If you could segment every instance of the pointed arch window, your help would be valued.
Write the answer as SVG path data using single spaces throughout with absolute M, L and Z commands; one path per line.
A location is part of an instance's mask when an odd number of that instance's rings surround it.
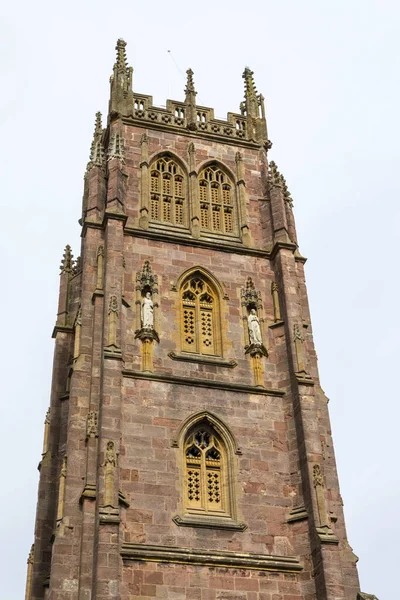
M 179 165 L 169 155 L 155 160 L 151 166 L 150 171 L 150 220 L 178 226 L 187 226 L 188 218 L 187 209 L 186 192 L 187 184 L 185 174 Z
M 199 181 L 200 218 L 202 229 L 224 234 L 237 235 L 237 221 L 235 191 L 233 183 L 226 173 L 219 168 L 217 164 L 207 166 L 200 174 Z
M 207 355 L 221 356 L 220 310 L 219 301 L 219 297 L 211 283 L 201 273 L 195 273 L 185 280 L 181 288 L 182 334 L 182 350 L 185 352 Z
M 185 440 L 184 449 L 185 471 L 185 487 L 184 491 L 185 505 L 185 512 L 189 514 L 216 516 L 231 516 L 231 512 L 227 460 L 227 451 L 222 439 L 208 423 L 201 422 L 190 430 Z

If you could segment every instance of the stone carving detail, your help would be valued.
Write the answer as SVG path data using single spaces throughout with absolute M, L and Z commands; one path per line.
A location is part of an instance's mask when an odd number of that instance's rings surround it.
M 105 470 L 105 482 L 104 501 L 104 505 L 110 507 L 114 506 L 114 486 L 115 470 L 117 462 L 117 457 L 116 452 L 115 445 L 113 441 L 108 441 L 105 453 L 105 458 L 104 462 Z
M 98 437 L 98 412 L 96 411 L 90 411 L 88 414 L 87 418 L 86 437 L 89 438 Z
M 104 254 L 104 247 L 105 246 L 101 245 L 98 247 L 97 254 L 97 274 L 96 289 L 98 290 L 102 290 L 103 288 L 103 276 Z
M 271 292 L 273 301 L 274 317 L 274 321 L 275 323 L 281 321 L 280 302 L 279 300 L 278 285 L 274 280 L 271 284 Z
M 252 277 L 248 277 L 245 287 L 241 289 L 241 295 L 242 317 L 245 333 L 245 352 L 250 355 L 251 359 L 255 382 L 256 385 L 263 385 L 263 379 L 262 356 L 268 357 L 268 352 L 263 342 L 263 337 L 262 328 L 264 320 L 263 315 L 263 306 L 260 292 L 256 290 Z
M 153 274 L 149 260 L 146 260 L 141 271 L 136 275 L 136 288 L 143 292 L 148 288 L 150 288 L 149 291 L 154 291 L 158 286 L 158 279 L 157 275 Z
M 137 328 L 135 333 L 135 337 L 144 340 L 154 340 L 159 341 L 157 330 L 158 289 L 158 276 L 152 272 L 150 262 L 146 260 L 141 271 L 136 274 L 136 324 Z M 147 357 L 151 354 L 151 349 L 147 348 L 145 353 Z
M 154 329 L 154 309 L 153 302 L 151 298 L 151 292 L 147 291 L 142 301 L 141 310 L 141 322 L 142 328 L 147 329 Z
M 117 159 L 124 163 L 124 151 L 122 135 L 118 131 L 112 135 L 108 149 L 108 161 L 113 159 Z
M 66 245 L 62 260 L 60 267 L 61 272 L 64 273 L 72 273 L 73 271 L 73 263 L 74 265 L 73 257 L 70 245 Z
M 256 309 L 252 308 L 248 317 L 248 328 L 249 332 L 250 344 L 261 345 L 262 343 L 260 323 L 259 319 L 256 312 Z
M 73 357 L 75 361 L 78 357 L 79 357 L 80 353 L 81 331 L 82 321 L 82 311 L 80 306 L 78 310 L 75 320 L 75 324 L 74 329 L 75 329 L 74 344 L 74 348 Z
M 313 483 L 314 487 L 321 486 L 323 486 L 323 478 L 320 466 L 319 464 L 315 464 L 313 467 Z
M 304 344 L 304 339 L 299 325 L 296 322 L 293 327 L 293 338 L 295 346 L 297 361 L 297 370 L 296 375 L 298 380 L 302 382 L 307 384 L 307 382 L 312 383 L 312 379 L 307 372 L 306 367 L 306 360 Z
M 65 486 L 65 482 L 67 473 L 67 458 L 68 457 L 64 456 L 62 462 L 59 479 L 58 501 L 57 508 L 57 522 L 59 523 L 62 519 L 64 515 Z
M 93 138 L 90 151 L 90 157 L 89 162 L 87 166 L 87 172 L 94 167 L 104 168 L 105 164 L 105 152 L 102 139 L 103 135 L 102 122 L 101 118 L 102 116 L 100 112 L 96 112 L 95 128 Z
M 317 533 L 322 543 L 338 543 L 338 540 L 331 528 L 330 529 L 326 504 L 324 479 L 320 465 L 317 463 L 313 465 L 312 474 L 312 480 L 316 496 L 319 525 L 317 528 Z
M 109 322 L 108 341 L 108 346 L 112 346 L 117 347 L 117 331 L 118 309 L 118 301 L 117 296 L 111 295 L 109 300 L 108 317 Z
M 241 289 L 241 298 L 242 304 L 244 303 L 247 308 L 253 307 L 258 310 L 262 308 L 262 304 L 261 293 L 255 289 L 254 283 L 251 277 L 248 277 L 245 287 Z

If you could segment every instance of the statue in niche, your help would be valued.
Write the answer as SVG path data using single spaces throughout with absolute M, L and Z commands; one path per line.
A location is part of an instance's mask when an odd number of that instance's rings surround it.
M 154 309 L 153 302 L 151 298 L 151 292 L 147 291 L 142 301 L 141 306 L 141 325 L 143 329 L 154 329 Z
M 248 326 L 250 345 L 262 345 L 262 341 L 260 323 L 256 310 L 252 308 L 248 316 Z

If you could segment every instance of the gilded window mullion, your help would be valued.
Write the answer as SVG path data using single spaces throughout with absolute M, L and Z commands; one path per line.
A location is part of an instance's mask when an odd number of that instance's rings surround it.
M 205 460 L 205 453 L 206 452 L 202 451 L 201 458 L 201 504 L 204 511 L 208 512 L 207 493 L 207 476 Z

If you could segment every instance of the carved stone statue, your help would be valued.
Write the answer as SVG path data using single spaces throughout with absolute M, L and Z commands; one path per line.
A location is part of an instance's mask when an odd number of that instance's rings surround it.
M 257 315 L 256 310 L 253 308 L 248 316 L 248 325 L 250 344 L 262 345 L 262 341 L 260 325 L 259 319 Z
M 151 292 L 146 292 L 145 296 L 142 301 L 141 308 L 141 322 L 142 328 L 147 329 L 154 329 L 154 311 L 153 302 L 151 298 Z

